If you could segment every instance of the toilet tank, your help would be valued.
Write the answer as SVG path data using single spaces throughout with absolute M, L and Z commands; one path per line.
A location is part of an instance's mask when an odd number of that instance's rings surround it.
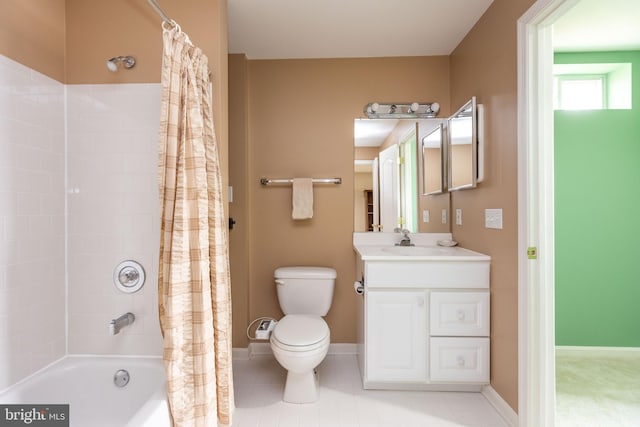
M 321 267 L 298 266 L 296 267 L 280 267 L 275 270 L 274 275 L 279 303 L 284 314 L 307 314 L 325 316 L 331 307 L 335 282 L 337 274 L 333 268 Z

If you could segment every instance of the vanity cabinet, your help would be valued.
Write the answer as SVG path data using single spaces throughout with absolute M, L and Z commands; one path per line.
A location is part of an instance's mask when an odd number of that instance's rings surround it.
M 423 291 L 412 291 L 401 290 L 393 292 L 381 291 L 370 291 L 365 293 L 368 332 L 366 344 L 366 348 L 368 367 L 368 378 L 373 381 L 384 381 L 390 378 L 400 381 L 427 380 L 427 374 L 425 337 L 427 333 L 427 294 Z
M 359 363 L 365 389 L 449 390 L 476 391 L 489 382 L 490 328 L 489 257 L 481 254 L 476 257 L 444 256 L 409 259 L 405 257 L 391 258 L 362 257 L 359 252 L 359 269 L 364 279 L 364 293 L 359 311 Z

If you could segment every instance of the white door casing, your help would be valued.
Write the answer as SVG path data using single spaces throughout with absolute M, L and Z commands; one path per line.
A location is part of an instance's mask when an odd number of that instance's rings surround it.
M 552 24 L 579 0 L 538 0 L 518 21 L 518 235 L 519 399 L 518 417 L 520 427 L 553 427 L 555 423 L 555 346 L 554 283 L 554 186 L 552 74 L 553 57 Z M 535 258 L 529 259 L 528 248 L 535 248 Z
M 399 172 L 398 157 L 399 159 L 398 145 L 395 144 L 379 152 L 379 171 L 380 199 L 380 222 L 383 232 L 393 232 L 394 228 L 398 227 L 399 211 Z

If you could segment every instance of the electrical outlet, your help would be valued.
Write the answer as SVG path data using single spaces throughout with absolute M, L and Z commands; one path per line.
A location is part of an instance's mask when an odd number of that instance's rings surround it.
M 442 209 L 441 214 L 441 220 L 442 224 L 447 224 L 447 209 Z
M 462 225 L 462 209 L 458 208 L 456 210 L 456 225 Z
M 257 329 L 256 328 L 255 338 L 259 340 L 268 340 L 272 331 L 275 327 L 277 321 L 272 319 L 270 320 L 261 320 L 259 325 Z
M 425 223 L 429 223 L 430 219 L 430 214 L 429 210 L 423 210 L 423 222 Z
M 503 229 L 502 216 L 502 209 L 485 209 L 485 228 L 496 229 Z

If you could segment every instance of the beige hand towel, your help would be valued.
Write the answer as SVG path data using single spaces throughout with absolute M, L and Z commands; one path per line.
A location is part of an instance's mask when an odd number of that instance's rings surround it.
M 292 218 L 295 220 L 309 219 L 313 217 L 313 184 L 311 178 L 294 178 L 292 185 L 293 186 L 292 193 Z

